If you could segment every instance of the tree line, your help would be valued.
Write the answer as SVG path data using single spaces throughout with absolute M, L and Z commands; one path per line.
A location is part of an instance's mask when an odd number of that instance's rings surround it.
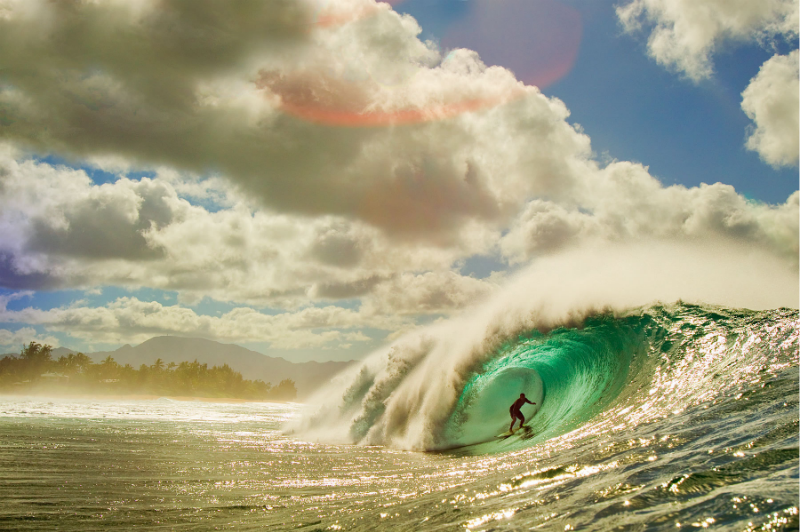
M 150 366 L 143 364 L 137 369 L 129 364 L 121 365 L 109 356 L 99 363 L 95 363 L 84 353 L 71 354 L 53 359 L 51 346 L 32 342 L 21 351 L 19 356 L 8 355 L 0 359 L 0 389 L 4 391 L 22 391 L 26 389 L 46 387 L 67 391 L 113 394 L 142 394 L 246 399 L 259 400 L 295 400 L 297 393 L 295 382 L 287 378 L 275 386 L 260 380 L 248 380 L 227 365 L 209 367 L 196 361 L 166 364 L 159 358 Z

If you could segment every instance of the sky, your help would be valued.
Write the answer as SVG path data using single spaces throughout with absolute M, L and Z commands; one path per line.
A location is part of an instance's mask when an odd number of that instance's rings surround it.
M 662 296 L 755 307 L 798 306 L 798 1 L 724 2 L 712 0 L 339 0 L 81 0 L 74 2 L 0 0 L 0 352 L 16 352 L 30 340 L 92 353 L 165 335 L 209 338 L 295 361 L 356 359 L 410 331 L 459 315 L 511 289 L 521 298 L 545 292 L 557 299 L 561 284 L 598 285 L 621 270 L 632 287 L 646 280 L 675 288 Z M 700 290 L 717 279 L 723 290 Z M 639 290 L 642 305 L 651 292 Z

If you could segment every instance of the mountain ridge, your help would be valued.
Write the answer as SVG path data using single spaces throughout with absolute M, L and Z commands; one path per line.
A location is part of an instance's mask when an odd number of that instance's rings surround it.
M 334 361 L 322 362 L 312 361 L 300 363 L 291 362 L 281 357 L 271 357 L 234 344 L 227 344 L 201 338 L 170 336 L 157 336 L 135 346 L 126 344 L 113 351 L 100 351 L 86 354 L 97 364 L 110 355 L 120 365 L 130 364 L 136 368 L 143 364 L 150 366 L 160 357 L 164 364 L 196 361 L 210 366 L 227 364 L 245 378 L 251 380 L 260 379 L 275 386 L 284 379 L 294 380 L 298 393 L 298 400 L 305 398 L 330 381 L 332 377 L 354 362 L 338 362 Z M 52 355 L 55 358 L 78 352 L 65 347 L 53 348 Z

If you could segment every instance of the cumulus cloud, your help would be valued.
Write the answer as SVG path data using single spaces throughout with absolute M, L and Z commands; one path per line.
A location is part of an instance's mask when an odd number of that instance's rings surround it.
M 419 27 L 412 18 L 392 12 L 388 5 L 359 0 L 339 5 L 355 13 L 368 9 L 368 16 L 333 25 L 312 24 L 302 3 L 247 1 L 216 9 L 217 2 L 188 3 L 181 1 L 124 3 L 114 1 L 58 3 L 5 0 L 0 26 L 0 67 L 5 72 L 0 87 L 0 135 L 32 149 L 97 160 L 125 159 L 141 166 L 166 165 L 196 173 L 219 171 L 271 209 L 289 214 L 342 216 L 363 221 L 393 235 L 448 243 L 458 239 L 459 228 L 474 219 L 503 223 L 529 195 L 557 192 L 573 178 L 570 161 L 590 155 L 588 139 L 565 121 L 567 107 L 518 82 L 508 70 L 485 66 L 473 51 L 456 51 L 443 60 L 433 45 L 418 40 Z
M 709 0 L 634 0 L 617 7 L 617 14 L 625 30 L 630 33 L 651 25 L 652 30 L 648 39 L 648 53 L 660 64 L 683 73 L 695 81 L 708 78 L 713 71 L 712 55 L 724 41 L 755 41 L 782 36 L 796 36 L 798 32 L 798 4 L 796 0 L 729 1 Z
M 405 273 L 396 277 L 389 282 L 378 285 L 371 296 L 366 302 L 365 306 L 371 312 L 382 314 L 388 313 L 404 315 L 435 314 L 449 314 L 454 309 L 461 309 L 478 303 L 496 290 L 498 286 L 490 281 L 461 276 L 453 272 L 429 272 L 419 275 Z
M 139 343 L 157 335 L 172 334 L 234 342 L 265 342 L 276 348 L 288 349 L 341 347 L 342 343 L 362 342 L 370 339 L 358 330 L 367 327 L 392 331 L 404 324 L 402 319 L 371 316 L 360 312 L 333 306 L 305 308 L 299 311 L 268 315 L 246 307 L 236 308 L 220 316 L 200 315 L 191 309 L 178 305 L 166 306 L 156 302 L 142 301 L 136 298 L 122 297 L 104 306 L 92 307 L 80 302 L 68 307 L 43 310 L 31 307 L 16 311 L 0 308 L 0 322 L 39 325 L 53 332 L 62 332 L 91 343 Z M 5 335 L 0 329 L 0 346 L 4 339 L 30 338 L 32 329 L 21 329 L 13 335 Z M 48 337 L 46 343 L 57 346 Z
M 665 187 L 649 174 L 645 166 L 627 162 L 615 162 L 598 171 L 597 178 L 588 182 L 583 195 L 577 195 L 572 205 L 541 200 L 530 202 L 500 241 L 500 250 L 513 263 L 526 262 L 532 258 L 589 242 L 642 242 L 656 240 L 714 241 L 720 239 L 758 248 L 782 261 L 797 265 L 799 231 L 797 218 L 799 193 L 795 192 L 782 205 L 770 205 L 748 201 L 730 186 L 719 183 L 689 188 L 679 185 Z
M 800 141 L 798 119 L 800 112 L 800 90 L 798 62 L 798 51 L 796 50 L 787 55 L 775 55 L 761 66 L 759 73 L 755 76 L 742 94 L 742 108 L 751 120 L 756 124 L 746 143 L 747 148 L 757 152 L 765 162 L 776 167 L 797 164 Z
M 24 327 L 13 331 L 6 329 L 0 329 L 0 347 L 8 350 L 13 349 L 18 349 L 32 342 L 36 342 L 40 344 L 56 347 L 60 345 L 58 339 L 52 336 L 46 335 L 41 335 L 34 329 L 30 327 Z
M 195 303 L 203 298 L 281 308 L 296 308 L 312 301 L 359 299 L 370 312 L 386 315 L 446 315 L 480 300 L 496 288 L 495 283 L 454 273 L 457 262 L 475 254 L 499 254 L 515 264 L 591 241 L 625 242 L 658 239 L 729 239 L 759 248 L 783 260 L 796 263 L 798 234 L 798 193 L 777 207 L 748 201 L 725 184 L 687 188 L 680 186 L 664 187 L 641 165 L 617 161 L 603 168 L 588 166 L 581 188 L 560 202 L 541 199 L 530 201 L 509 224 L 503 236 L 491 226 L 476 224 L 461 228 L 463 239 L 449 246 L 394 240 L 366 223 L 333 216 L 311 218 L 286 215 L 253 208 L 233 194 L 233 205 L 212 212 L 181 197 L 170 183 L 174 178 L 123 179 L 96 186 L 84 172 L 33 161 L 0 157 L 0 257 L 0 278 L 6 287 L 18 289 L 91 288 L 101 286 L 147 287 L 178 292 L 183 303 Z
M 520 263 L 528 260 L 532 257 L 569 246 L 598 233 L 597 222 L 593 216 L 576 208 L 570 208 L 548 201 L 536 200 L 530 202 L 511 227 L 508 233 L 501 238 L 500 247 L 502 254 L 513 263 Z
M 34 161 L 0 157 L 0 257 L 0 279 L 6 287 L 20 289 L 74 288 L 89 289 L 98 286 L 148 287 L 179 292 L 183 302 L 196 302 L 206 296 L 221 301 L 294 308 L 315 301 L 378 297 L 387 299 L 376 307 L 387 313 L 394 311 L 385 301 L 406 301 L 393 294 L 406 290 L 402 282 L 417 283 L 436 272 L 449 284 L 447 298 L 414 307 L 417 314 L 452 312 L 477 295 L 476 281 L 448 271 L 456 260 L 488 249 L 495 237 L 493 231 L 464 228 L 472 236 L 453 248 L 396 242 L 366 224 L 337 217 L 303 218 L 252 209 L 233 194 L 233 205 L 212 212 L 180 197 L 171 183 L 175 176 L 136 179 L 123 179 L 96 186 L 84 172 Z M 407 306 L 395 310 L 407 314 Z
M 12 159 L 0 157 L 0 224 L 4 236 L 0 238 L 0 278 L 7 287 L 43 288 L 65 286 L 65 280 L 58 277 L 67 277 L 66 285 L 80 286 L 85 275 L 77 271 L 70 274 L 70 265 L 85 262 L 121 261 L 134 262 L 154 259 L 163 256 L 164 250 L 150 244 L 146 237 L 147 233 L 172 222 L 173 211 L 164 199 L 168 197 L 163 186 L 147 180 L 136 182 L 124 179 L 112 184 L 95 186 L 84 172 L 27 161 L 18 163 Z M 62 273 L 54 275 L 53 267 Z
M 648 52 L 658 63 L 669 69 L 682 73 L 695 82 L 711 77 L 713 70 L 713 54 L 727 42 L 755 42 L 774 45 L 776 39 L 796 40 L 799 28 L 800 6 L 797 0 L 733 1 L 703 0 L 634 0 L 617 7 L 617 15 L 625 30 L 632 33 L 649 26 L 651 31 L 648 41 Z M 798 57 L 796 49 L 787 56 L 776 55 L 764 63 L 743 93 L 742 109 L 756 124 L 746 143 L 747 148 L 757 152 L 765 162 L 775 167 L 797 164 L 798 158 Z

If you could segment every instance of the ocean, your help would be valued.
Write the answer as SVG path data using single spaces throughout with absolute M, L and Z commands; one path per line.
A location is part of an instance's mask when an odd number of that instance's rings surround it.
M 328 530 L 392 530 L 451 531 L 532 530 L 643 531 L 709 528 L 713 530 L 798 530 L 798 369 L 800 329 L 797 310 L 746 311 L 704 305 L 651 306 L 622 313 L 598 312 L 546 327 L 490 327 L 453 336 L 452 330 L 422 333 L 381 350 L 336 379 L 307 404 L 77 399 L 0 396 L 0 530 Z M 503 440 L 497 437 L 510 423 L 508 407 L 522 391 L 537 405 L 523 407 L 529 428 Z

